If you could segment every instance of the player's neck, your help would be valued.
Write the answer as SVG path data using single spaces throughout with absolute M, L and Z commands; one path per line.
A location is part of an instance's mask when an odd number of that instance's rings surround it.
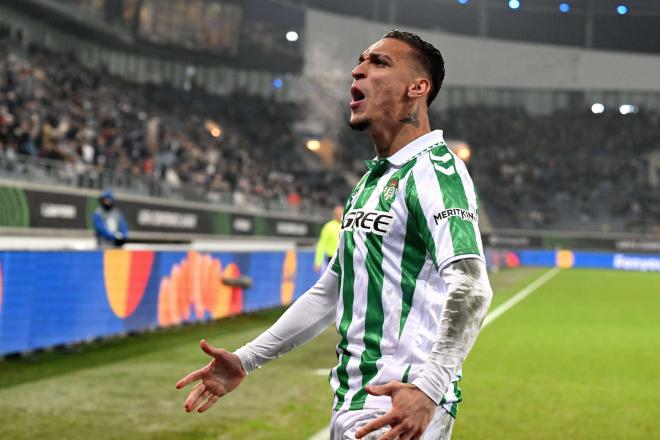
M 381 130 L 372 130 L 370 134 L 376 150 L 376 155 L 380 158 L 385 158 L 391 156 L 416 139 L 430 132 L 430 124 L 427 116 L 423 115 L 416 120 L 410 121 L 409 119 L 397 122 L 394 126 L 385 127 Z

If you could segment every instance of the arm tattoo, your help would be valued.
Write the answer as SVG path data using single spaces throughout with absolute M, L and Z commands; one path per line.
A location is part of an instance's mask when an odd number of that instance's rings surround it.
M 419 109 L 415 108 L 405 117 L 398 122 L 400 122 L 404 124 L 410 124 L 417 128 L 421 127 L 420 126 Z
M 478 259 L 463 259 L 453 263 L 443 270 L 442 277 L 448 287 L 449 293 L 442 315 L 437 336 L 431 352 L 423 370 L 418 378 L 413 382 L 432 399 L 438 403 L 447 389 L 452 377 L 461 366 L 476 339 L 491 301 L 492 293 L 487 277 L 485 265 Z

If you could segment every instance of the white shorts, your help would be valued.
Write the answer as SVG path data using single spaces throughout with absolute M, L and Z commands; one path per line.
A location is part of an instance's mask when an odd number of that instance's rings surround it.
M 388 412 L 388 410 L 378 409 L 364 409 L 366 410 L 344 411 L 333 412 L 331 427 L 330 440 L 354 440 L 356 432 L 363 426 L 380 417 Z M 454 421 L 453 417 L 442 407 L 438 407 L 432 420 L 420 440 L 448 440 L 450 439 Z M 389 425 L 367 435 L 363 440 L 376 440 L 390 430 Z

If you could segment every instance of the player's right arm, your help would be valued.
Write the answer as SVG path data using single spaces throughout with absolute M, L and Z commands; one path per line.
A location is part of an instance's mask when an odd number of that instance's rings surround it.
M 316 336 L 335 320 L 338 297 L 338 277 L 332 270 L 330 264 L 317 283 L 304 294 L 280 317 L 276 323 L 254 340 L 233 353 L 213 347 L 203 340 L 200 343 L 202 350 L 213 358 L 206 366 L 187 375 L 176 384 L 176 388 L 181 388 L 193 382 L 200 381 L 191 391 L 185 403 L 185 409 L 189 412 L 199 407 L 198 411 L 202 412 L 208 409 L 223 396 L 238 387 L 248 373 L 255 369 L 310 340 Z

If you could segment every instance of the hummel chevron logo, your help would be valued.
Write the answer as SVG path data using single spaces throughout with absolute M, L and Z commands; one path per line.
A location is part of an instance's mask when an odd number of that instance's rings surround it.
M 440 162 L 445 163 L 449 162 L 452 158 L 452 155 L 449 153 L 447 153 L 441 156 L 434 155 L 433 153 L 429 153 L 431 159 L 435 161 L 439 161 Z
M 435 170 L 441 172 L 447 176 L 451 176 L 455 173 L 455 169 L 453 165 L 447 166 L 449 167 L 444 167 L 438 164 L 433 163 Z M 447 163 L 454 157 L 448 152 L 441 156 L 434 155 L 433 153 L 428 153 L 432 161 L 438 161 L 442 163 Z
M 441 166 L 437 164 L 434 164 L 434 168 L 438 171 L 441 172 L 446 175 L 449 176 L 453 175 L 455 172 L 454 168 L 452 167 L 448 167 L 446 168 Z

